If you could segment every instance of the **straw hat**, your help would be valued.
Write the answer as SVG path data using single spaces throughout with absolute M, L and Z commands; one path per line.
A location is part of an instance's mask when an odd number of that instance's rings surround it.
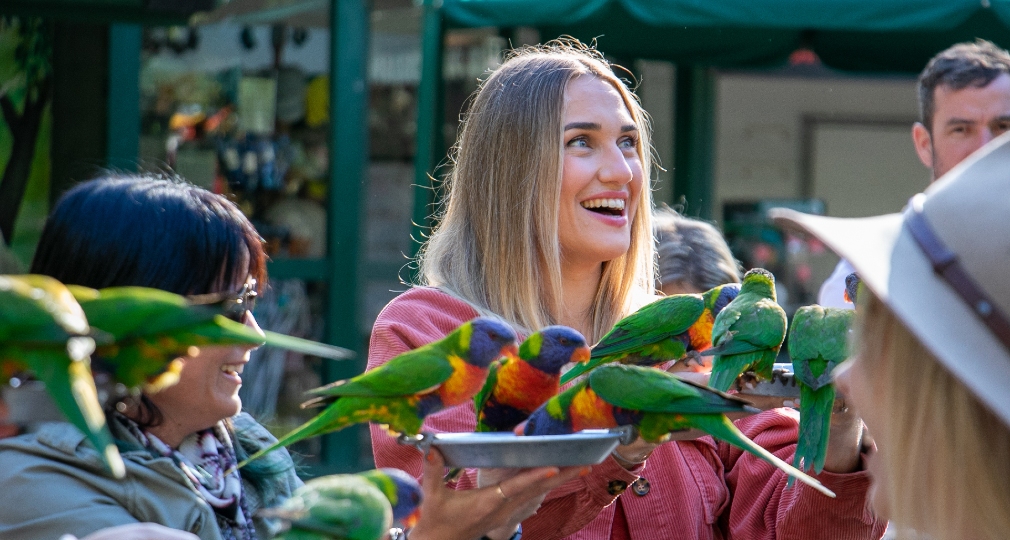
M 852 263 L 866 286 L 887 304 L 916 337 L 987 406 L 1010 426 L 1010 243 L 1010 134 L 1006 134 L 986 145 L 911 200 L 903 213 L 863 218 L 844 219 L 804 214 L 784 209 L 772 210 L 772 218 L 782 226 L 804 230 L 823 241 L 829 248 Z M 926 248 L 937 261 L 932 264 Z

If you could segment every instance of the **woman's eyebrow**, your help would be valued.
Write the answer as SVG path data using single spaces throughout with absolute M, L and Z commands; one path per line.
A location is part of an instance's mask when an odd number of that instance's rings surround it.
M 603 128 L 600 124 L 592 122 L 574 122 L 567 124 L 564 128 L 564 130 L 567 131 L 571 129 L 594 130 L 600 130 Z
M 621 130 L 622 134 L 624 132 L 634 132 L 638 131 L 638 130 L 637 126 L 633 124 L 629 124 L 629 125 L 622 126 Z

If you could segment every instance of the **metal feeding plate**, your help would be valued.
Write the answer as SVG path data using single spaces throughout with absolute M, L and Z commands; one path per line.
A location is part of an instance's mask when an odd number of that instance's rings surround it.
M 447 466 L 476 468 L 570 466 L 591 465 L 601 463 L 621 442 L 622 438 L 634 437 L 629 430 L 619 428 L 614 430 L 585 430 L 569 435 L 517 436 L 511 433 L 441 433 L 437 434 L 423 433 L 416 437 L 402 437 L 398 440 L 403 444 L 411 444 L 424 452 L 430 446 L 437 448 L 444 456 Z
M 746 372 L 739 377 L 734 388 L 742 394 L 750 395 L 790 398 L 800 398 L 800 391 L 794 378 L 792 365 L 787 363 L 775 363 L 771 380 L 767 381 L 758 381 L 752 372 Z

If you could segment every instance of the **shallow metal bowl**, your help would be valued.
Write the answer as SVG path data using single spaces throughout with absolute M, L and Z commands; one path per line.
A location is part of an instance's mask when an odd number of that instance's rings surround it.
M 450 467 L 490 468 L 499 467 L 521 468 L 525 467 L 593 465 L 602 462 L 616 448 L 624 434 L 620 431 L 598 430 L 586 430 L 567 435 L 529 436 L 519 436 L 509 433 L 443 433 L 424 436 L 431 441 L 422 439 L 417 446 L 431 445 L 439 449 Z

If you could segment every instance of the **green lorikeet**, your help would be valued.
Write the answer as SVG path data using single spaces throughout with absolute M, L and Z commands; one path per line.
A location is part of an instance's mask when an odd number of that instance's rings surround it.
M 309 480 L 278 507 L 259 510 L 258 516 L 283 519 L 289 526 L 288 530 L 275 537 L 280 540 L 378 540 L 386 537 L 393 522 L 393 512 L 389 501 L 381 489 L 368 479 L 360 475 L 346 474 L 326 476 Z
M 784 462 L 748 438 L 724 415 L 728 412 L 755 412 L 744 400 L 688 382 L 662 370 L 612 363 L 594 369 L 586 378 L 547 402 L 530 416 L 522 431 L 526 435 L 548 435 L 569 434 L 585 429 L 605 429 L 628 425 L 634 426 L 644 441 L 656 443 L 665 441 L 671 432 L 696 428 L 753 454 L 832 498 L 833 493 L 817 481 Z
M 97 347 L 95 354 L 97 360 L 109 365 L 116 381 L 130 388 L 143 386 L 146 391 L 155 392 L 176 382 L 181 365 L 178 357 L 195 354 L 200 346 L 226 345 L 259 345 L 264 343 L 309 354 L 331 358 L 349 358 L 353 353 L 341 348 L 267 331 L 262 335 L 257 330 L 224 316 L 226 302 L 195 306 L 187 297 L 156 289 L 140 287 L 112 287 L 100 290 L 71 286 L 72 291 L 93 326 L 111 335 L 115 341 Z
M 776 302 L 774 276 L 765 269 L 751 269 L 745 274 L 739 295 L 716 316 L 712 331 L 712 347 L 700 353 L 704 355 L 715 355 L 709 386 L 720 391 L 727 391 L 739 375 L 747 370 L 752 370 L 760 380 L 770 380 L 774 362 L 786 334 L 787 320 L 785 312 Z
M 802 470 L 813 470 L 818 473 L 822 472 L 827 450 L 831 413 L 835 399 L 835 391 L 831 377 L 833 369 L 848 357 L 848 339 L 849 329 L 854 316 L 853 310 L 810 305 L 799 308 L 794 315 L 789 335 L 788 348 L 792 361 L 795 379 L 800 389 L 800 421 L 798 441 L 793 464 Z
M 674 295 L 660 299 L 645 306 L 617 323 L 592 349 L 590 360 L 586 363 L 578 364 L 562 376 L 562 385 L 602 364 L 612 362 L 644 366 L 653 366 L 672 360 L 693 359 L 701 364 L 698 353 L 710 348 L 713 323 L 718 313 L 736 297 L 740 289 L 738 284 L 726 284 L 709 290 L 702 295 L 692 294 Z
M 114 477 L 121 478 L 125 475 L 125 467 L 108 431 L 90 367 L 90 355 L 95 348 L 95 341 L 84 312 L 66 287 L 55 279 L 40 275 L 0 276 L 0 382 L 5 382 L 16 372 L 28 370 L 41 380 L 57 406 L 69 422 L 86 434 L 89 441 L 99 452 Z
M 319 414 L 283 437 L 271 447 L 261 450 L 243 462 L 240 466 L 278 448 L 314 436 L 339 430 L 356 423 L 370 421 L 386 425 L 393 432 L 415 436 L 419 432 L 424 418 L 429 414 L 470 401 L 484 385 L 491 363 L 504 355 L 517 355 L 516 334 L 509 326 L 495 319 L 479 317 L 465 323 L 442 339 L 397 356 L 386 363 L 348 380 L 340 381 L 309 391 L 318 397 L 306 402 L 303 407 L 319 404 L 328 406 Z
M 549 326 L 533 334 L 520 345 L 518 357 L 507 357 L 491 366 L 486 383 L 474 399 L 475 408 L 477 412 L 477 432 L 506 432 L 511 431 L 541 405 L 560 391 L 560 369 L 569 362 L 584 362 L 589 358 L 590 350 L 583 336 L 577 331 L 565 326 Z
M 394 468 L 381 468 L 357 473 L 381 490 L 387 498 L 392 508 L 394 522 L 402 525 L 406 528 L 412 528 L 419 518 L 422 495 L 421 487 L 416 479 L 404 471 Z

